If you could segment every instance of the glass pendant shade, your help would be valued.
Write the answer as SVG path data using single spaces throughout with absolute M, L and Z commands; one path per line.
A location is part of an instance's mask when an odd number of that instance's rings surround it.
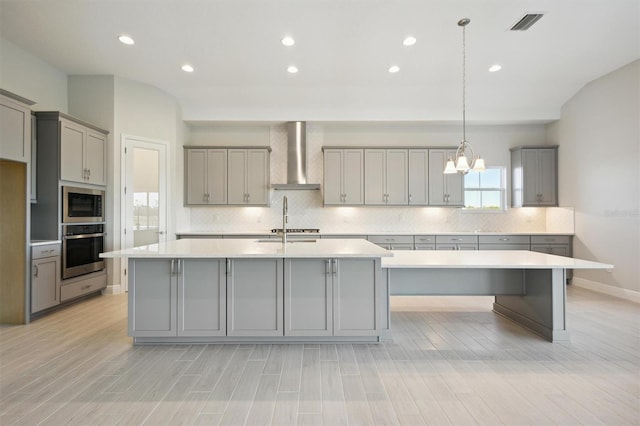
M 448 159 L 446 166 L 444 170 L 444 174 L 452 174 L 457 173 L 454 163 L 452 159 Z
M 468 171 L 470 167 L 469 166 L 467 159 L 465 155 L 462 155 L 458 157 L 457 161 L 456 170 L 459 171 L 464 172 Z
M 477 172 L 481 172 L 486 170 L 484 159 L 480 157 L 479 157 L 475 159 L 473 167 L 473 170 Z

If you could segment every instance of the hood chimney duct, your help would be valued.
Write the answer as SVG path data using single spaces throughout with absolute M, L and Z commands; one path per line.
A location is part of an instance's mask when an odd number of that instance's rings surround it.
M 302 121 L 286 122 L 287 134 L 287 184 L 275 184 L 271 186 L 277 190 L 312 190 L 319 189 L 321 185 L 307 183 L 307 168 L 306 145 L 306 122 Z

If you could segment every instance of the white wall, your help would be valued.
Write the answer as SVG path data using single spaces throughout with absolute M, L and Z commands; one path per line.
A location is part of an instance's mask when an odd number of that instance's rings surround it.
M 588 84 L 563 106 L 560 121 L 548 126 L 548 138 L 559 145 L 559 191 L 561 203 L 575 207 L 575 230 L 574 257 L 615 264 L 615 269 L 611 273 L 604 271 L 575 271 L 576 283 L 599 283 L 634 291 L 640 291 L 640 152 L 640 61 L 636 61 Z
M 322 191 L 271 191 L 271 208 L 209 207 L 186 208 L 190 212 L 188 221 L 178 223 L 178 231 L 206 231 L 261 232 L 280 226 L 281 199 L 286 194 L 289 200 L 289 226 L 296 228 L 319 228 L 326 232 L 349 232 L 364 233 L 387 232 L 442 232 L 471 231 L 542 232 L 546 230 L 546 209 L 510 209 L 505 213 L 464 213 L 461 209 L 401 207 L 374 208 L 370 207 L 322 207 Z M 367 123 L 307 123 L 307 157 L 309 183 L 323 183 L 323 164 L 321 146 L 456 146 L 461 138 L 461 126 L 418 123 L 396 123 L 371 122 Z M 284 124 L 236 123 L 200 124 L 190 126 L 188 145 L 221 146 L 258 145 L 271 147 L 271 183 L 286 183 L 286 130 Z M 508 168 L 510 162 L 509 147 L 521 145 L 539 145 L 545 143 L 545 125 L 483 126 L 468 126 L 467 137 L 474 147 L 486 160 L 488 165 L 501 165 Z M 573 232 L 570 223 L 566 232 Z
M 67 112 L 67 75 L 51 65 L 0 36 L 0 87 L 37 103 L 31 107 L 36 111 L 58 111 Z

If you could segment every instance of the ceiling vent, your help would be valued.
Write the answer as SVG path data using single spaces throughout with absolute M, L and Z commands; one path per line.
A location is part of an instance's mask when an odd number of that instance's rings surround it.
M 541 18 L 544 16 L 542 13 L 527 13 L 510 28 L 510 31 L 526 31 Z

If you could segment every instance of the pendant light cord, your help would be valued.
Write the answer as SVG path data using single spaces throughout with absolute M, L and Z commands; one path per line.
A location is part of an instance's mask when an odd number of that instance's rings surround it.
M 462 106 L 463 128 L 463 143 L 467 142 L 466 141 L 466 36 L 465 38 L 466 30 L 466 23 L 462 27 L 462 43 L 463 47 L 462 76 Z

